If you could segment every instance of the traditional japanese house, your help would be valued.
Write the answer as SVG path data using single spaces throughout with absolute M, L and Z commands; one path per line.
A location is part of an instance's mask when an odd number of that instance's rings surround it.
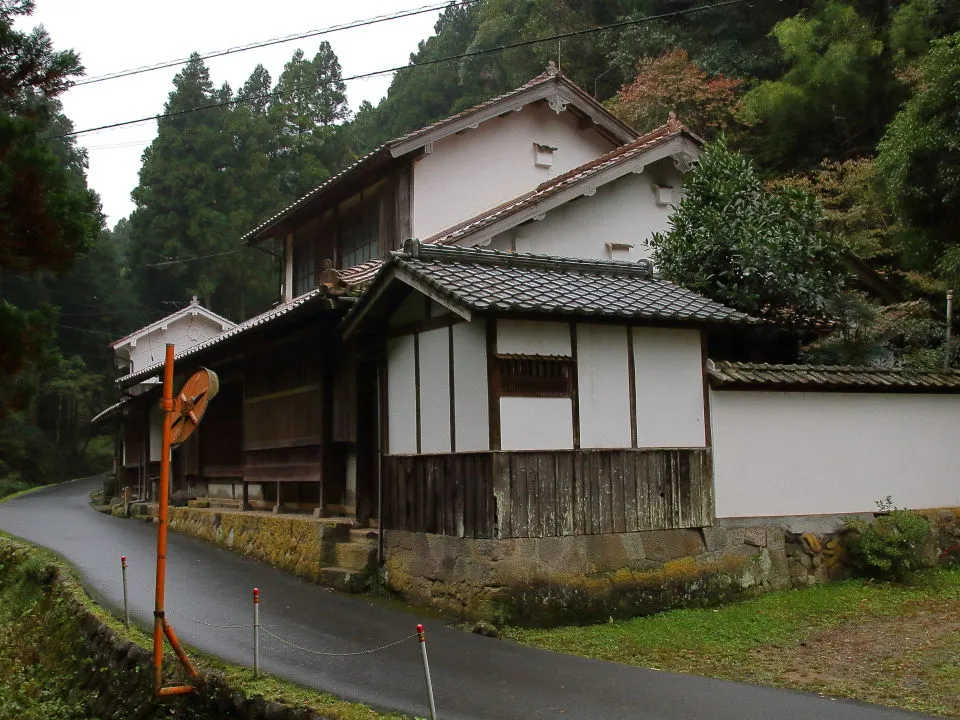
M 411 243 L 391 258 L 342 324 L 344 336 L 380 356 L 381 450 L 380 492 L 388 569 L 408 561 L 410 534 L 466 539 L 558 538 L 570 552 L 588 552 L 596 537 L 607 534 L 710 526 L 714 518 L 704 359 L 703 328 L 749 323 L 747 316 L 651 275 L 650 264 L 576 259 Z M 465 553 L 460 542 L 438 551 L 452 559 Z M 499 552 L 492 545 L 481 552 Z
M 177 352 L 177 373 L 186 373 L 205 363 L 221 375 L 221 391 L 195 441 L 177 452 L 175 487 L 223 501 L 350 515 L 365 523 L 379 512 L 376 430 L 379 418 L 376 378 L 378 359 L 349 338 L 344 344 L 335 328 L 361 288 L 375 276 L 382 258 L 414 236 L 448 244 L 632 261 L 646 258 L 648 235 L 665 228 L 670 205 L 680 197 L 683 175 L 699 152 L 700 140 L 672 117 L 664 126 L 640 137 L 552 67 L 516 90 L 387 143 L 249 232 L 243 242 L 282 248 L 284 269 L 279 306 L 211 339 Z M 160 363 L 137 364 L 118 382 L 123 389 L 157 381 Z M 142 412 L 127 408 L 132 429 Z
M 138 382 L 124 386 L 125 399 L 105 410 L 91 420 L 96 425 L 114 419 L 117 430 L 115 467 L 118 492 L 129 487 L 128 496 L 138 499 L 147 499 L 153 496 L 153 486 L 159 476 L 161 429 L 161 415 L 158 403 L 160 390 L 157 376 L 148 373 Z M 126 377 L 163 360 L 165 343 L 173 343 L 183 351 L 207 341 L 236 326 L 233 322 L 203 307 L 194 296 L 189 304 L 177 311 L 129 334 L 111 344 L 117 369 Z M 191 443 L 186 451 L 188 455 L 195 450 L 195 443 Z

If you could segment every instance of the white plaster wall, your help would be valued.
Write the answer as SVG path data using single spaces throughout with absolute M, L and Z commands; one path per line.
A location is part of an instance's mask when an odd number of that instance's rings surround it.
M 497 354 L 517 354 L 551 356 L 571 356 L 571 346 L 570 327 L 567 323 L 530 321 L 498 320 L 496 324 L 497 330 Z
M 820 393 L 745 391 L 712 391 L 711 408 L 716 506 L 717 517 L 746 517 L 870 512 L 876 509 L 875 501 L 890 495 L 898 506 L 914 508 L 960 507 L 960 445 L 956 441 L 956 422 L 960 414 L 960 396 L 895 393 Z
M 175 346 L 175 351 L 179 353 L 216 336 L 221 333 L 221 326 L 203 315 L 182 317 L 170 323 L 166 330 L 157 329 L 138 339 L 136 347 L 127 347 L 133 367 L 130 372 L 138 371 L 155 363 L 162 362 L 165 356 L 165 345 L 172 342 Z
M 433 153 L 419 158 L 413 169 L 413 236 L 425 239 L 528 191 L 546 181 L 612 150 L 615 146 L 592 128 L 580 130 L 574 113 L 566 111 L 557 115 L 543 103 L 536 103 L 480 124 L 477 129 L 450 136 L 434 144 Z M 534 142 L 559 148 L 553 153 L 553 165 L 549 168 L 535 167 Z
M 635 327 L 633 331 L 637 428 L 637 443 L 640 448 L 663 447 L 704 447 L 705 443 L 702 360 L 699 330 Z
M 453 326 L 455 415 L 456 451 L 460 452 L 489 450 L 489 415 L 485 326 L 478 322 L 457 324 Z
M 538 450 L 573 449 L 572 399 L 566 398 L 502 397 L 500 401 L 501 431 L 501 450 Z
M 416 402 L 414 335 L 406 335 L 388 341 L 387 375 L 388 451 L 391 454 L 412 454 L 417 452 Z
M 450 421 L 449 344 L 449 328 L 441 328 L 419 334 L 420 390 L 420 419 L 421 453 L 451 453 Z
M 628 348 L 627 327 L 577 324 L 577 357 L 580 427 L 580 444 L 582 448 L 620 448 L 631 447 Z
M 494 239 L 492 247 L 534 253 L 607 260 L 613 259 L 633 261 L 651 257 L 651 249 L 647 243 L 654 232 L 666 231 L 671 207 L 657 205 L 650 177 L 631 173 L 597 189 L 595 195 L 582 197 L 547 212 L 543 220 L 529 223 Z M 627 256 L 613 258 L 606 243 L 624 243 L 633 245 Z

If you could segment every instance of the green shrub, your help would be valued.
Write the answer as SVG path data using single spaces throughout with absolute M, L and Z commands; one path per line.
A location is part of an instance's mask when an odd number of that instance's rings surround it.
M 872 523 L 864 520 L 851 520 L 846 525 L 853 531 L 848 546 L 855 570 L 865 576 L 904 582 L 908 581 L 914 572 L 930 564 L 924 554 L 924 546 L 931 533 L 930 521 L 921 514 L 902 508 L 897 508 L 893 505 L 892 498 L 888 497 L 876 503 L 881 513 Z

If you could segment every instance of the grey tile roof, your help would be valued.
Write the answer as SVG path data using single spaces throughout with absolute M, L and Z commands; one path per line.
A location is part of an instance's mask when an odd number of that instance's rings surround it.
M 923 371 L 852 366 L 800 365 L 787 365 L 723 362 L 709 362 L 707 368 L 712 386 L 722 389 L 754 388 L 763 389 L 789 388 L 817 390 L 908 390 L 917 392 L 932 391 L 949 391 L 960 392 L 960 371 Z
M 243 334 L 254 328 L 269 324 L 305 306 L 313 305 L 328 296 L 326 287 L 319 287 L 247 320 L 225 332 L 175 355 L 175 362 L 192 356 L 202 351 Z M 344 270 L 337 271 L 346 286 L 356 292 L 376 274 L 383 262 L 376 260 Z M 122 387 L 126 387 L 158 374 L 162 370 L 163 362 L 159 362 L 134 373 L 119 378 L 116 383 Z M 355 298 L 351 297 L 346 302 L 353 302 Z
M 635 263 L 589 260 L 425 244 L 409 241 L 403 253 L 394 253 L 384 268 L 393 266 L 408 271 L 439 295 L 471 311 L 498 313 L 531 313 L 691 323 L 747 323 L 753 320 L 746 315 L 667 281 L 651 277 L 649 268 Z
M 132 398 L 127 397 L 116 403 L 106 408 L 96 415 L 90 420 L 90 425 L 97 425 L 106 420 L 118 414 L 122 408 L 132 401 Z

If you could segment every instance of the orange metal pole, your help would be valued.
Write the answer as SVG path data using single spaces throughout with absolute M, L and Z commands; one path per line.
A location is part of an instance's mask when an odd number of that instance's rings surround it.
M 181 663 L 187 671 L 189 676 L 196 681 L 200 679 L 199 674 L 182 647 L 171 625 L 170 626 L 164 618 L 162 622 L 164 632 L 170 642 L 171 646 Z
M 166 634 L 175 653 L 192 679 L 199 680 L 199 674 L 182 648 L 172 628 L 166 621 L 164 603 L 170 474 L 171 444 L 171 429 L 174 408 L 173 391 L 174 345 L 167 343 L 165 358 L 162 403 L 164 413 L 162 431 L 161 464 L 159 490 L 156 584 L 153 647 L 154 690 L 157 697 L 186 694 L 195 690 L 192 686 L 183 685 L 164 688 L 162 670 L 163 639 Z
M 167 343 L 165 357 L 162 402 L 163 416 L 158 518 L 157 555 L 153 647 L 154 692 L 159 695 L 162 688 L 162 666 L 164 610 L 164 592 L 166 561 L 168 501 L 169 497 L 171 424 L 173 407 L 173 389 L 174 345 Z

